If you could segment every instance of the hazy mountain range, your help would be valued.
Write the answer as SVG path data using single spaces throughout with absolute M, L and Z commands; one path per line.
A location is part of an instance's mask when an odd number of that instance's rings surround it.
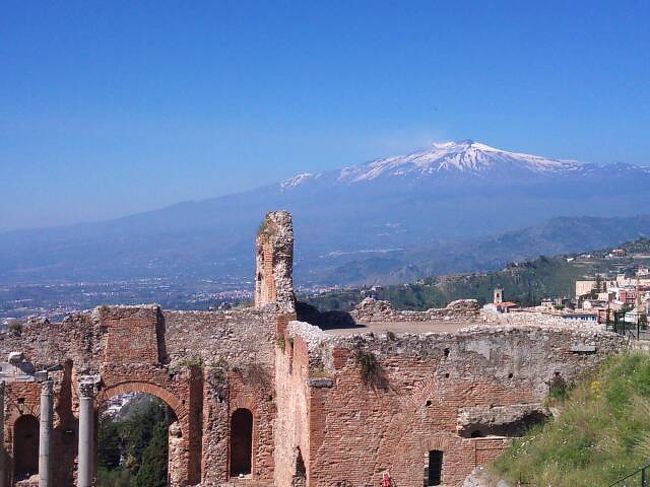
M 254 233 L 266 210 L 289 209 L 294 215 L 296 234 L 296 276 L 298 285 L 400 281 L 435 273 L 481 270 L 515 259 L 546 253 L 577 251 L 610 245 L 650 233 L 650 216 L 637 216 L 650 211 L 650 168 L 624 164 L 602 166 L 578 161 L 558 160 L 501 150 L 473 141 L 436 143 L 428 149 L 403 156 L 386 158 L 317 174 L 304 173 L 283 182 L 249 191 L 197 202 L 190 202 L 110 221 L 55 228 L 11 232 L 0 235 L 0 283 L 72 280 L 108 280 L 163 276 L 181 279 L 245 279 L 252 276 Z

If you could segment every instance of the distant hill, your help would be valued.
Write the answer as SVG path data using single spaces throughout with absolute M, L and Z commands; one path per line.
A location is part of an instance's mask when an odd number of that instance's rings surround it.
M 494 288 L 504 288 L 504 298 L 528 305 L 536 305 L 544 297 L 573 297 L 575 292 L 575 281 L 598 273 L 634 271 L 638 265 L 650 262 L 650 258 L 642 259 L 632 253 L 650 255 L 650 239 L 642 238 L 621 245 L 630 253 L 628 257 L 611 259 L 607 257 L 610 249 L 604 249 L 588 252 L 588 257 L 575 254 L 558 255 L 549 257 L 543 256 L 517 263 L 512 263 L 499 270 L 482 273 L 461 274 L 428 278 L 412 283 L 375 288 L 356 288 L 333 291 L 316 295 L 304 295 L 299 298 L 323 311 L 334 310 L 348 311 L 367 295 L 390 301 L 396 308 L 421 310 L 433 307 L 442 307 L 455 299 L 474 298 L 483 303 L 490 302 Z
M 426 276 L 483 271 L 497 269 L 510 262 L 519 262 L 532 257 L 577 252 L 617 245 L 642 236 L 650 235 L 650 215 L 625 218 L 568 217 L 558 217 L 541 224 L 519 230 L 488 236 L 452 240 L 408 249 L 388 251 L 367 256 L 349 255 L 331 256 L 328 267 L 322 266 L 315 268 L 323 281 L 338 284 L 358 285 L 367 284 L 392 284 L 413 281 Z
M 293 212 L 296 232 L 296 283 L 302 286 L 406 281 L 427 275 L 488 269 L 510 259 L 554 251 L 580 250 L 599 242 L 603 244 L 650 233 L 647 217 L 631 218 L 650 205 L 650 168 L 623 164 L 604 166 L 549 158 L 497 149 L 475 141 L 438 143 L 425 150 L 402 156 L 384 158 L 318 174 L 302 174 L 278 184 L 203 201 L 183 203 L 167 208 L 110 221 L 0 234 L 0 283 L 40 283 L 56 281 L 98 281 L 166 277 L 179 281 L 214 280 L 245 286 L 253 274 L 253 237 L 266 210 L 287 209 Z M 544 223 L 560 215 L 569 218 Z M 587 219 L 583 215 L 616 220 Z

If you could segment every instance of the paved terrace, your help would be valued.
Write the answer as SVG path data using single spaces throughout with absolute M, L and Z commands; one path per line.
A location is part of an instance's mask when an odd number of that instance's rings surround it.
M 380 334 L 391 332 L 396 334 L 405 333 L 413 334 L 436 333 L 448 333 L 479 324 L 479 322 L 430 320 L 431 321 L 408 321 L 386 322 L 374 322 L 366 324 L 357 324 L 357 326 L 350 327 L 331 328 L 323 331 L 330 335 L 353 335 L 371 333 Z
M 533 326 L 558 327 L 565 329 L 592 331 L 604 331 L 604 327 L 595 323 L 584 323 L 564 320 L 557 316 L 532 312 L 516 312 L 504 314 L 495 314 L 482 311 L 475 300 L 460 300 L 450 303 L 446 308 L 434 308 L 423 311 L 412 311 L 396 310 L 387 302 L 367 298 L 350 312 L 350 321 L 345 323 L 325 321 L 320 328 L 328 335 L 339 336 L 361 335 L 370 333 L 383 334 L 390 332 L 398 334 L 452 333 L 471 328 L 484 327 L 488 328 Z

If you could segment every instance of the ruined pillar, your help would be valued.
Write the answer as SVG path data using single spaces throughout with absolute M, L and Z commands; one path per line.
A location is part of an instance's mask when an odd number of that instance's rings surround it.
M 261 308 L 271 303 L 277 303 L 281 310 L 291 313 L 295 312 L 295 299 L 292 280 L 294 235 L 291 215 L 285 211 L 275 211 L 267 214 L 259 228 L 256 239 L 256 252 L 255 307 Z
M 51 440 L 53 425 L 53 383 L 51 379 L 46 379 L 41 384 L 40 413 L 39 446 L 39 487 L 49 487 L 51 485 L 51 463 L 50 459 L 51 447 Z
M 93 482 L 94 464 L 93 466 L 94 452 L 93 442 L 94 410 L 93 399 L 95 388 L 95 383 L 90 380 L 82 378 L 79 384 L 79 405 L 78 456 L 78 487 L 91 487 Z
M 5 381 L 0 379 L 0 487 L 5 487 L 6 476 L 5 459 L 4 436 L 4 430 L 5 394 Z

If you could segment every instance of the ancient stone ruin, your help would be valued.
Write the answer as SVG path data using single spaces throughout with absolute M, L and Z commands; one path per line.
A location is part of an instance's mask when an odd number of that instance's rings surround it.
M 165 401 L 174 420 L 169 429 L 169 483 L 173 486 L 377 486 L 388 475 L 395 486 L 461 485 L 472 469 L 491 460 L 528 425 L 545 419 L 550 413 L 543 405 L 551 384 L 568 383 L 625 346 L 619 336 L 593 330 L 525 324 L 507 327 L 482 324 L 475 301 L 457 301 L 445 309 L 422 312 L 399 312 L 380 302 L 365 301 L 351 317 L 366 324 L 320 328 L 299 320 L 292 282 L 293 232 L 290 214 L 274 211 L 266 216 L 256 238 L 255 306 L 205 312 L 165 311 L 154 305 L 105 307 L 70 316 L 60 323 L 31 323 L 22 330 L 0 334 L 0 352 L 8 361 L 2 364 L 2 449 L 0 485 L 90 486 L 94 483 L 96 440 L 95 427 L 98 411 L 111 397 L 128 392 L 145 392 Z M 440 327 L 451 320 L 472 328 L 449 331 Z M 391 321 L 399 322 L 402 328 L 391 329 Z

